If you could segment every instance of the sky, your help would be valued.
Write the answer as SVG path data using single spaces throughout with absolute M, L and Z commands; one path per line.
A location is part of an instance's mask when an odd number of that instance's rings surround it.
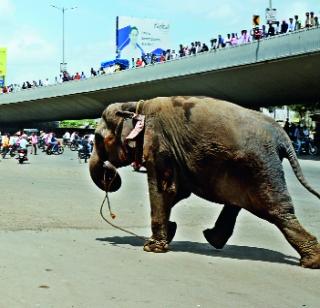
M 115 39 L 116 16 L 126 16 L 167 20 L 170 24 L 171 49 L 178 49 L 179 44 L 189 45 L 193 41 L 201 41 L 210 44 L 210 39 L 215 37 L 219 34 L 225 35 L 231 32 L 239 32 L 243 29 L 250 29 L 252 25 L 252 15 L 261 15 L 261 23 L 264 23 L 265 10 L 269 5 L 269 0 L 226 0 L 222 1 L 212 0 L 163 0 L 159 1 L 149 0 L 89 0 L 0 0 L 0 47 L 7 47 L 7 69 L 6 84 L 49 78 L 49 82 L 53 82 L 55 77 L 59 75 L 60 64 L 62 57 L 62 12 L 50 6 L 53 5 L 67 8 L 78 7 L 65 12 L 65 57 L 70 74 L 83 71 L 88 75 L 91 67 L 98 69 L 101 62 L 115 59 Z M 272 0 L 272 6 L 277 9 L 278 20 L 286 20 L 296 14 L 300 15 L 302 20 L 306 11 L 314 11 L 316 16 L 320 16 L 320 0 Z

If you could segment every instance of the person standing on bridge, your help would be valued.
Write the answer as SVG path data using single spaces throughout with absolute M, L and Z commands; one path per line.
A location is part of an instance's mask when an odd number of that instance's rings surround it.
M 289 32 L 293 32 L 294 30 L 294 25 L 293 18 L 289 18 L 288 31 Z
M 305 28 L 309 28 L 311 26 L 311 22 L 310 13 L 308 12 L 305 13 L 306 17 L 305 24 Z
M 281 25 L 280 32 L 282 34 L 283 34 L 287 33 L 289 25 L 288 24 L 285 20 L 283 20 Z
M 276 35 L 275 34 L 275 29 L 272 24 L 271 22 L 269 25 L 268 33 L 268 37 Z
M 310 27 L 314 27 L 315 25 L 315 19 L 314 12 L 310 12 Z
M 300 30 L 301 28 L 301 21 L 299 19 L 298 15 L 296 15 L 294 16 L 295 20 L 295 24 L 294 31 Z

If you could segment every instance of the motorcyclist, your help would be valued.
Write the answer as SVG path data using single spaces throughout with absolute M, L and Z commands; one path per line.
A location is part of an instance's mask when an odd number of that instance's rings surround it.
M 69 145 L 70 141 L 70 136 L 71 138 L 70 133 L 69 131 L 66 131 L 63 136 L 63 144 L 65 145 Z
M 84 153 L 88 154 L 91 153 L 91 145 L 89 139 L 89 135 L 85 135 L 81 142 L 81 144 L 83 148 Z
M 49 142 L 49 146 L 48 150 L 52 150 L 50 151 L 55 152 L 57 149 L 58 141 L 55 135 L 55 133 L 52 133 L 51 140 Z
M 28 152 L 27 151 L 27 147 L 29 144 L 29 140 L 28 142 L 27 137 L 26 135 L 22 135 L 22 136 L 19 140 L 19 145 L 18 149 L 21 150 L 23 150 L 26 156 L 27 156 Z
M 297 148 L 297 153 L 300 154 L 301 154 L 301 148 L 303 137 L 302 125 L 300 123 L 300 125 L 296 127 L 294 134 L 295 140 L 296 138 Z
M 6 155 L 9 151 L 10 141 L 10 135 L 8 134 L 4 134 L 6 135 L 2 136 L 2 156 L 4 159 Z
M 10 137 L 9 146 L 10 151 L 10 155 L 13 156 L 15 152 L 19 145 L 18 142 L 19 140 L 18 133 L 14 134 L 14 135 Z

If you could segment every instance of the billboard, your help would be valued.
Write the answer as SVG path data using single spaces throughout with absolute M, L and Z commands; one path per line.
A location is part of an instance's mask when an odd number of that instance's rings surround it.
M 0 76 L 4 76 L 6 75 L 6 71 L 7 49 L 5 48 L 1 48 L 0 46 Z
M 168 22 L 163 20 L 136 18 L 132 17 L 118 16 L 116 22 L 116 47 L 117 53 L 116 58 L 125 59 L 131 63 L 132 57 L 135 60 L 149 53 L 158 55 L 170 48 L 170 39 L 169 34 L 170 30 L 170 26 Z
M 274 8 L 266 8 L 265 15 L 266 13 L 266 23 L 268 24 L 277 22 L 277 10 Z

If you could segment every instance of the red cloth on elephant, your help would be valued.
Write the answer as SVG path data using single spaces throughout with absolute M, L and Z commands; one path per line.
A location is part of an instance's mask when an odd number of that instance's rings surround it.
M 143 129 L 144 128 L 144 124 L 145 116 L 141 115 L 136 115 L 138 116 L 133 116 L 135 117 L 133 118 L 138 120 L 134 128 L 129 134 L 126 138 L 127 140 L 131 140 L 135 139 L 138 135 Z

